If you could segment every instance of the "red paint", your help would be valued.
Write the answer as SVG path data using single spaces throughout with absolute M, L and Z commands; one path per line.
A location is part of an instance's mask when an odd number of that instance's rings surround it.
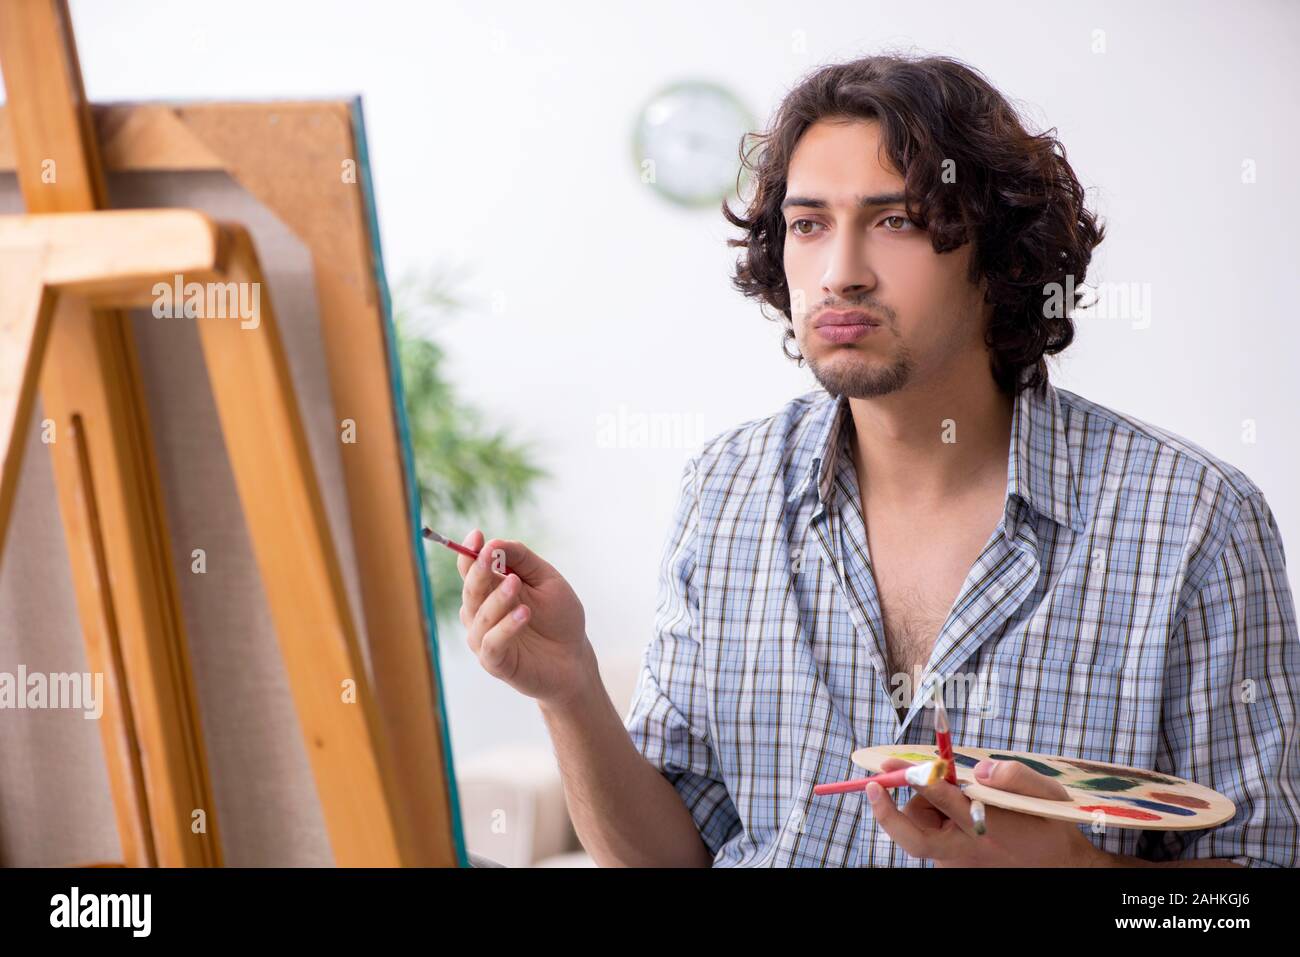
M 1149 821 L 1157 821 L 1161 819 L 1159 815 L 1135 808 L 1090 805 L 1078 807 L 1079 810 L 1090 812 L 1100 811 L 1107 815 Z

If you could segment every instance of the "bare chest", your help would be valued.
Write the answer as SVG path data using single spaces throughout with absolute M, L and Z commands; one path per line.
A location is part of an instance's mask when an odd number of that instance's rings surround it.
M 912 688 L 931 657 L 937 637 L 950 612 L 969 573 L 996 525 L 999 517 L 982 508 L 953 515 L 904 518 L 896 514 L 867 517 L 868 546 L 882 614 L 890 676 L 905 675 Z

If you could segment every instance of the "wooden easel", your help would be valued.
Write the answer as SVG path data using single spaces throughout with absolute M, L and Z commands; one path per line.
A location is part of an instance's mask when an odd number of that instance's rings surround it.
M 183 274 L 187 282 L 264 283 L 256 253 L 245 229 L 188 210 L 108 211 L 96 132 L 85 98 L 65 0 L 0 0 L 0 58 L 6 83 L 14 165 L 29 215 L 0 218 L 0 550 L 3 544 L 38 386 L 45 416 L 55 424 L 56 440 L 49 444 L 89 668 L 105 675 L 106 702 L 100 729 L 124 860 L 128 866 L 220 866 L 221 846 L 141 379 L 126 309 L 150 303 L 154 284 Z M 386 581 L 370 561 L 362 583 L 371 642 L 373 681 L 368 677 L 268 291 L 262 284 L 258 326 L 244 329 L 237 318 L 196 320 L 220 421 L 336 860 L 342 866 L 448 865 L 458 863 L 445 824 L 455 808 L 432 772 L 444 758 L 428 705 L 437 691 L 417 664 L 425 652 L 413 583 L 394 573 Z M 359 510 L 358 550 L 373 558 L 403 535 L 399 518 Z M 354 503 L 360 486 L 388 492 L 392 477 L 367 474 L 362 463 L 351 463 L 347 478 Z M 341 704 L 340 687 L 352 681 L 356 703 Z M 348 343 L 335 331 L 330 349 L 374 347 Z M 349 399 L 361 405 L 382 400 L 359 392 Z

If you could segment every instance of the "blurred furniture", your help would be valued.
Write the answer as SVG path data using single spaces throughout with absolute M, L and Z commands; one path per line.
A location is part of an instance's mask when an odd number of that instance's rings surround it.
M 550 746 L 501 747 L 456 764 L 456 774 L 466 845 L 471 854 L 508 867 L 592 867 L 596 865 L 583 849 L 573 829 L 555 756 Z M 641 663 L 641 654 L 609 655 L 600 665 L 605 687 L 620 714 L 625 716 L 631 704 Z

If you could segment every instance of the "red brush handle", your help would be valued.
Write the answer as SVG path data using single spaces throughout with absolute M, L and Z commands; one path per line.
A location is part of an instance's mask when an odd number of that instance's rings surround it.
M 905 787 L 910 786 L 905 777 L 907 768 L 901 768 L 892 771 L 879 774 L 870 777 L 815 785 L 813 790 L 815 795 L 829 795 L 864 790 L 868 783 L 874 782 L 885 788 Z
M 955 772 L 955 764 L 952 743 L 951 732 L 936 732 L 937 744 L 940 757 L 948 762 L 945 780 L 949 783 L 954 785 L 958 784 Z
M 478 560 L 480 556 L 480 552 L 459 544 L 448 541 L 441 543 L 450 549 L 474 560 Z M 503 574 L 507 576 L 513 573 L 507 565 Z

